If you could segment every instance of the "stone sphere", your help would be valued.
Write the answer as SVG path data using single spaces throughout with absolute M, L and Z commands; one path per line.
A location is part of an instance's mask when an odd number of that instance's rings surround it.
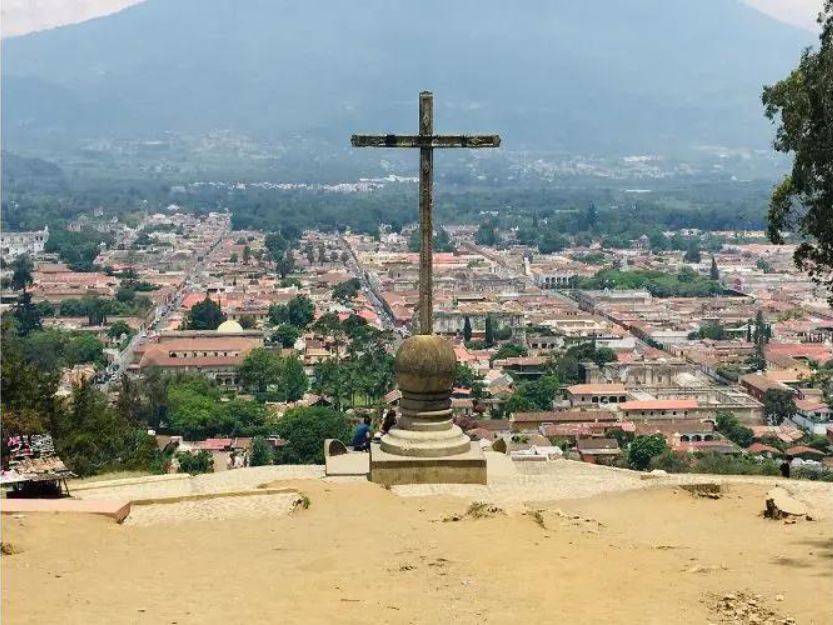
M 398 349 L 394 364 L 394 371 L 401 391 L 422 394 L 433 394 L 450 393 L 455 376 L 456 358 L 452 345 L 446 340 L 436 335 L 414 335 L 405 340 Z

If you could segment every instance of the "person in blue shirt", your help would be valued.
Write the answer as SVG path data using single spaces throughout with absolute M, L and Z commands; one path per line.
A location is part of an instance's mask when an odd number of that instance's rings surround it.
M 370 443 L 372 436 L 370 425 L 371 421 L 370 417 L 365 416 L 362 422 L 357 427 L 353 436 L 352 444 L 354 451 L 368 451 L 370 447 Z

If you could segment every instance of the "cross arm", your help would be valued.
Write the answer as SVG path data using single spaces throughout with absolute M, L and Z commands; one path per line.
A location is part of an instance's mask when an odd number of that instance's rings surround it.
M 351 140 L 352 147 L 420 148 L 496 148 L 500 146 L 501 140 L 500 135 L 400 135 L 391 134 L 387 135 L 352 135 Z

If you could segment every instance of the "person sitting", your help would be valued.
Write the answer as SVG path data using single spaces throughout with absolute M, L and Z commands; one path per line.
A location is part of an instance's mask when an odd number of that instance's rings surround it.
M 396 424 L 396 412 L 393 410 L 389 410 L 385 415 L 382 424 L 381 429 L 382 435 L 387 434 Z
M 365 416 L 362 421 L 357 427 L 352 440 L 352 444 L 354 451 L 369 451 L 371 438 L 372 434 L 370 425 L 371 421 L 370 417 Z
M 791 470 L 791 457 L 787 456 L 783 461 L 780 466 L 780 470 L 782 477 L 786 478 L 790 478 Z

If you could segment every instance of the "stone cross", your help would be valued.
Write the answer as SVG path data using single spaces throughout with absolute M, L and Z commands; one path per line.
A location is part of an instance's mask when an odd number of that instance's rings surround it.
M 433 195 L 433 149 L 438 148 L 495 148 L 500 146 L 500 135 L 435 135 L 433 128 L 433 96 L 431 92 L 424 91 L 419 94 L 419 135 L 352 135 L 351 142 L 353 147 L 400 148 L 420 148 L 420 231 L 421 237 L 419 295 L 419 334 L 433 334 L 432 272 L 432 246 L 433 228 L 432 217 Z

